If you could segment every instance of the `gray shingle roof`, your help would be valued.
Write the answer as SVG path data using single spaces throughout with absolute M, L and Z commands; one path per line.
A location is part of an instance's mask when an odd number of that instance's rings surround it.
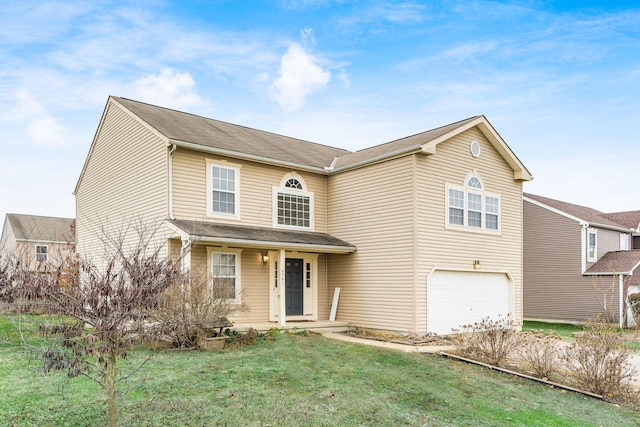
M 7 214 L 7 219 L 15 236 L 16 240 L 25 240 L 47 242 L 75 243 L 75 234 L 72 229 L 75 227 L 75 219 L 67 218 L 51 217 L 31 215 L 15 214 Z
M 317 168 L 327 168 L 333 165 L 334 169 L 347 168 L 353 165 L 370 162 L 403 151 L 413 149 L 418 150 L 422 144 L 429 142 L 477 118 L 477 116 L 411 136 L 354 152 L 246 127 L 119 97 L 111 97 L 170 140 L 185 142 L 241 155 L 249 155 L 276 161 Z
M 598 224 L 624 228 L 625 226 L 606 217 L 606 214 L 600 211 L 587 207 L 569 203 L 549 198 L 528 193 L 523 193 L 524 196 L 561 211 L 588 222 Z
M 112 97 L 118 102 L 131 111 L 166 137 L 172 140 L 187 142 L 207 147 L 214 148 L 302 165 L 320 168 L 329 167 L 336 156 L 350 153 L 350 151 L 237 125 L 153 105 L 118 97 Z
M 608 252 L 603 256 L 587 270 L 587 273 L 615 273 L 632 274 L 634 270 L 640 263 L 640 250 L 628 250 L 626 251 L 614 251 Z
M 354 245 L 324 233 L 290 230 L 279 230 L 270 228 L 246 226 L 240 226 L 189 220 L 172 220 L 169 222 L 197 239 L 201 237 L 219 239 L 223 241 L 234 241 L 245 243 L 262 244 L 267 247 L 274 244 L 279 247 L 287 244 L 294 245 L 332 248 L 341 251 L 352 252 L 357 249 Z
M 363 162 L 370 161 L 379 157 L 413 148 L 417 150 L 424 144 L 433 140 L 479 117 L 475 116 L 470 118 L 454 123 L 434 129 L 386 143 L 340 156 L 335 163 L 334 168 L 338 169 Z
M 634 210 L 636 211 L 631 211 L 611 213 L 603 214 L 604 217 L 615 222 L 620 224 L 625 227 L 629 228 L 638 229 L 640 222 L 640 210 Z

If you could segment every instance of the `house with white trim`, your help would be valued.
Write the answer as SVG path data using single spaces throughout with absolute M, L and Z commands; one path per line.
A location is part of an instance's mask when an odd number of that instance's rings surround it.
M 419 334 L 449 334 L 452 329 L 488 316 L 511 313 L 516 322 L 522 321 L 522 184 L 533 177 L 485 117 L 477 116 L 356 152 L 279 135 L 119 97 L 109 97 L 75 190 L 78 252 L 95 260 L 101 249 L 94 225 L 122 223 L 128 219 L 163 222 L 161 238 L 166 256 L 182 253 L 184 268 L 205 270 L 213 293 L 246 305 L 250 310 L 234 315 L 233 321 L 247 323 L 271 322 L 275 326 L 298 322 L 317 322 L 335 320 L 363 328 Z
M 532 194 L 525 193 L 523 198 L 524 222 L 524 319 L 582 323 L 597 316 L 617 322 L 622 326 L 633 326 L 633 318 L 629 312 L 627 295 L 640 291 L 640 246 L 636 238 L 640 221 L 640 211 L 607 214 L 591 208 Z

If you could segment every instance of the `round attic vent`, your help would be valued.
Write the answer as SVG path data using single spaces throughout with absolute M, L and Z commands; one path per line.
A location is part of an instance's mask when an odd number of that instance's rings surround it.
M 475 140 L 473 140 L 470 144 L 470 151 L 471 155 L 475 158 L 479 157 L 481 153 L 481 148 L 479 143 Z

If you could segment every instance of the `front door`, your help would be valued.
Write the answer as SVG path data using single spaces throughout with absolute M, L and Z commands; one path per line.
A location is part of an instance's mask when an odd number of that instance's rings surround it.
M 303 266 L 304 262 L 303 259 L 286 258 L 285 271 L 285 284 L 286 306 L 286 315 L 303 315 Z

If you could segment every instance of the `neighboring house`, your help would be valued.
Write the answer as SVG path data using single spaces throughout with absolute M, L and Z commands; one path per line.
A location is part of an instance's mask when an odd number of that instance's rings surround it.
M 0 256 L 6 259 L 12 259 L 20 264 L 21 268 L 30 271 L 49 271 L 60 266 L 63 261 L 74 252 L 75 240 L 75 219 L 16 214 L 7 214 L 0 239 Z
M 640 211 L 608 214 L 586 207 L 525 193 L 524 203 L 524 318 L 534 320 L 582 322 L 599 314 L 624 325 L 633 321 L 627 312 L 626 298 L 629 292 L 635 292 L 640 282 L 640 245 L 635 249 L 634 243 L 640 243 L 632 236 L 637 235 L 640 222 Z
M 75 190 L 76 199 L 78 252 L 99 257 L 100 243 L 94 230 L 97 224 L 120 224 L 128 218 L 152 222 L 162 219 L 166 224 L 160 236 L 168 242 L 165 254 L 183 253 L 185 268 L 207 270 L 213 287 L 248 305 L 250 310 L 233 318 L 242 322 L 285 322 L 330 320 L 335 288 L 341 288 L 336 319 L 361 327 L 418 334 L 443 333 L 488 316 L 511 313 L 516 322 L 522 321 L 522 183 L 532 176 L 483 115 L 363 150 L 354 152 L 261 131 L 117 97 L 110 96 Z

